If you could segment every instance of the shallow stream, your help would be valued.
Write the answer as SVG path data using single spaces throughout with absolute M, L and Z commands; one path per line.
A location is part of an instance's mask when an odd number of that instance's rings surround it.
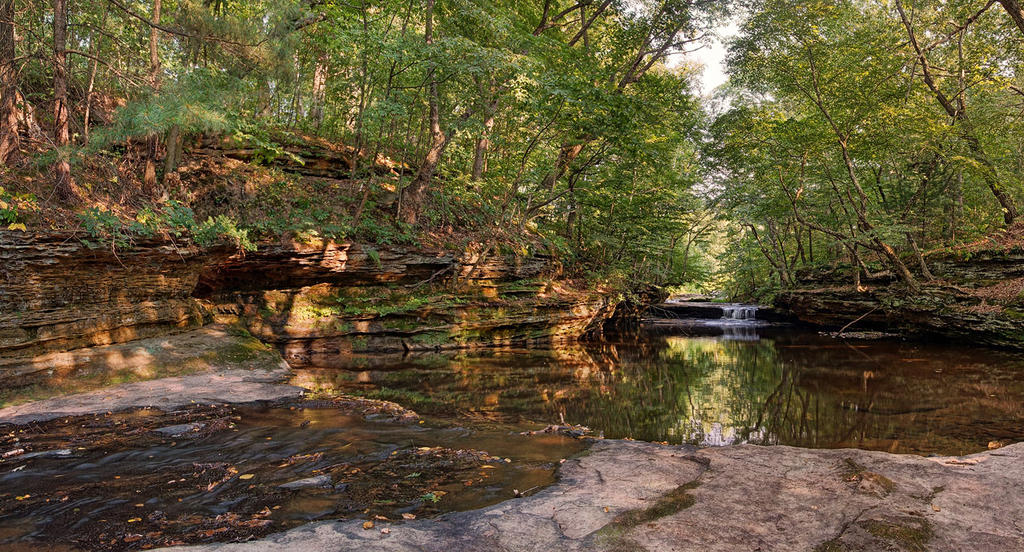
M 849 447 L 903 453 L 961 455 L 1024 440 L 1024 355 L 986 349 L 891 341 L 844 341 L 796 330 L 725 319 L 698 324 L 664 321 L 636 336 L 600 343 L 423 355 L 374 359 L 372 368 L 339 359 L 338 365 L 296 370 L 294 382 L 327 397 L 342 393 L 392 401 L 421 414 L 422 421 L 371 420 L 312 402 L 268 407 L 208 406 L 206 411 L 178 415 L 198 425 L 179 434 L 165 428 L 168 414 L 144 411 L 58 421 L 53 427 L 6 428 L 5 448 L 37 440 L 33 451 L 52 449 L 50 455 L 13 457 L 0 460 L 0 548 L 13 550 L 62 549 L 121 550 L 172 544 L 251 538 L 318 519 L 430 516 L 447 511 L 477 508 L 536 491 L 553 482 L 560 461 L 584 450 L 585 442 L 555 433 L 531 433 L 551 424 L 588 427 L 593 436 L 712 446 L 745 443 L 828 448 Z M 41 434 L 64 431 L 66 443 Z

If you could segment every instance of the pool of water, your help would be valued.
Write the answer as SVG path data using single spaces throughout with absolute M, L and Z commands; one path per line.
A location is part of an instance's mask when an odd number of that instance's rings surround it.
M 301 385 L 339 390 L 395 401 L 426 415 L 462 417 L 509 424 L 565 422 L 584 425 L 607 437 L 710 446 L 747 443 L 825 448 L 851 447 L 900 453 L 968 455 L 1001 444 L 1024 440 L 1024 355 L 986 349 L 891 341 L 844 341 L 800 331 L 713 323 L 699 332 L 718 335 L 678 335 L 695 332 L 693 324 L 674 329 L 666 324 L 625 341 L 527 350 L 503 350 L 409 357 L 366 369 L 348 366 L 302 369 L 295 380 Z
M 421 424 L 368 419 L 304 400 L 292 406 L 252 407 L 209 406 L 204 421 L 216 430 L 179 436 L 159 431 L 175 413 L 143 411 L 70 419 L 51 429 L 6 428 L 5 450 L 40 438 L 63 443 L 64 453 L 47 456 L 15 456 L 0 460 L 0 549 L 25 550 L 130 550 L 174 544 L 246 539 L 321 519 L 428 516 L 447 511 L 477 508 L 536 491 L 553 482 L 560 460 L 581 452 L 587 444 L 559 434 L 530 433 L 551 424 L 584 425 L 596 436 L 711 446 L 745 443 L 830 448 L 852 447 L 901 453 L 962 455 L 1024 440 L 1024 355 L 986 349 L 891 341 L 845 341 L 794 330 L 729 320 L 678 323 L 662 321 L 635 336 L 599 343 L 374 358 L 296 370 L 294 383 L 331 396 L 338 392 L 394 401 L 423 415 Z M 322 483 L 289 489 L 287 485 L 317 476 Z

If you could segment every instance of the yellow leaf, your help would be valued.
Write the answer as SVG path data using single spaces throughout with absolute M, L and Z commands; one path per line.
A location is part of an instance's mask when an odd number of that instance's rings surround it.
M 25 495 L 15 497 L 17 501 L 22 501 L 26 499 L 31 497 L 30 493 Z
M 8 230 L 19 230 L 24 232 L 27 231 L 27 227 L 22 223 L 13 223 L 8 226 Z
M 362 524 L 363 529 L 366 530 L 371 529 L 375 526 L 373 521 L 367 521 Z
M 243 474 L 239 476 L 240 481 L 241 480 L 249 480 L 253 478 L 254 478 L 254 474 L 249 473 L 247 474 Z
M 141 520 L 141 518 L 137 517 L 136 518 L 132 518 L 128 520 L 128 523 L 133 523 L 142 521 Z

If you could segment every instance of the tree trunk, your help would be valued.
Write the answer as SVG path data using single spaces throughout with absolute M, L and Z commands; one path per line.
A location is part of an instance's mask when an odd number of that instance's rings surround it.
M 910 246 L 913 253 L 919 264 L 922 273 L 922 277 L 927 281 L 933 281 L 935 278 L 929 269 L 922 253 L 916 241 L 911 232 L 904 232 L 909 246 Z
M 160 83 L 159 75 L 160 65 L 158 46 L 159 35 L 157 26 L 160 22 L 161 0 L 153 0 L 152 13 L 152 25 L 150 25 L 149 50 L 150 62 L 150 82 L 155 95 L 159 89 Z M 157 186 L 156 171 L 156 159 L 159 137 L 154 131 L 147 136 L 146 158 L 143 182 L 145 194 L 151 198 L 154 194 Z
M 16 112 L 19 125 L 25 128 L 30 138 L 39 141 L 46 141 L 46 135 L 39 123 L 35 115 L 35 107 L 19 92 L 15 90 L 15 103 L 17 107 Z
M 905 13 L 901 2 L 897 0 L 895 4 L 907 33 L 910 43 L 914 49 L 921 67 L 924 81 L 939 103 L 951 118 L 954 126 L 958 126 L 959 134 L 967 143 L 973 157 L 982 167 L 982 177 L 1001 206 L 1005 223 L 1010 226 L 1018 216 L 1015 203 L 999 182 L 996 166 L 988 159 L 979 140 L 969 129 L 963 93 L 959 97 L 959 106 L 954 106 L 944 92 L 940 89 L 933 76 L 928 58 L 920 46 L 910 20 Z M 999 0 L 1010 15 L 1023 18 L 1017 0 Z M 1024 33 L 1024 18 L 1018 24 Z
M 54 92 L 54 143 L 57 148 L 57 159 L 54 165 L 55 191 L 60 200 L 73 201 L 75 197 L 66 147 L 70 140 L 67 83 L 67 7 L 66 0 L 53 0 L 52 4 L 54 9 L 53 30 L 54 74 L 53 80 Z
M 314 123 L 316 129 L 319 130 L 322 124 L 324 118 L 324 114 L 326 91 L 326 85 L 327 65 L 328 57 L 326 53 L 320 55 L 317 60 L 314 70 L 312 88 L 312 103 L 310 116 Z
M 1023 34 L 1024 32 L 1024 10 L 1018 0 L 998 0 L 1008 14 Z
M 168 178 L 175 174 L 181 158 L 181 135 L 179 125 L 173 125 L 168 131 L 166 139 L 166 153 L 164 163 L 164 183 L 166 188 L 168 182 Z
M 472 172 L 472 181 L 478 181 L 482 180 L 486 171 L 487 154 L 490 143 L 489 136 L 495 122 L 495 115 L 497 110 L 498 100 L 494 98 L 487 106 L 483 129 L 476 142 Z
M 93 42 L 93 55 L 92 66 L 90 72 L 89 80 L 84 101 L 83 131 L 84 143 L 88 145 L 90 132 L 90 122 L 92 110 L 92 100 L 95 89 L 95 85 L 99 61 L 100 47 L 103 37 L 102 35 Z M 108 15 L 109 12 L 105 11 L 100 25 L 101 29 L 106 27 Z
M 15 99 L 17 88 L 18 75 L 15 63 L 14 19 L 15 11 L 14 0 L 0 0 L 0 164 L 7 164 L 14 160 L 18 154 L 20 143 L 18 128 L 18 117 Z
M 440 122 L 438 83 L 436 73 L 436 66 L 432 63 L 428 71 L 430 80 L 428 89 L 429 117 L 431 144 L 413 180 L 402 192 L 401 206 L 403 212 L 399 214 L 406 223 L 415 224 L 422 206 L 424 196 L 431 182 L 433 175 L 448 144 L 449 138 L 442 130 Z M 433 15 L 435 0 L 427 0 L 426 10 L 424 39 L 429 51 L 433 43 Z
M 586 143 L 586 142 L 574 145 L 566 145 L 561 148 L 553 170 L 546 175 L 541 188 L 550 191 L 554 189 L 557 182 L 567 171 L 572 162 L 578 157 Z

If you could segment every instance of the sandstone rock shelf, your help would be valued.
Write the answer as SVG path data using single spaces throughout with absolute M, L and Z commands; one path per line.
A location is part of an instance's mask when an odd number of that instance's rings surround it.
M 279 348 L 290 362 L 308 365 L 343 355 L 499 345 L 574 339 L 597 327 L 615 311 L 616 302 L 606 289 L 580 289 L 559 279 L 559 263 L 543 255 L 520 257 L 397 246 L 369 246 L 325 241 L 266 243 L 255 252 L 235 253 L 224 247 L 201 248 L 161 239 L 144 239 L 125 247 L 100 246 L 69 232 L 29 233 L 0 230 L 0 260 L 5 284 L 0 288 L 0 376 L 6 387 L 23 387 L 50 379 L 104 371 L 103 356 L 81 352 L 93 348 L 176 334 L 216 321 L 249 331 L 258 338 Z

